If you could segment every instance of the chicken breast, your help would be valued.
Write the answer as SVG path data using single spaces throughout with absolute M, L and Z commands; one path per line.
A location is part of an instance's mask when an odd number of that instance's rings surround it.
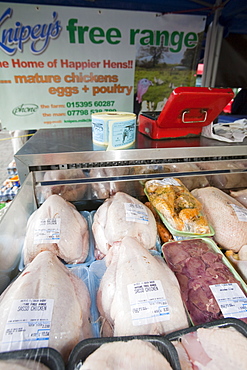
M 121 241 L 125 236 L 129 236 L 135 238 L 147 249 L 155 249 L 155 245 L 157 236 L 157 228 L 154 216 L 150 210 L 143 203 L 129 195 L 121 192 L 119 192 L 109 198 L 99 207 L 94 216 L 92 229 L 97 249 L 101 252 L 103 256 L 107 254 L 108 251 L 114 242 Z
M 40 348 L 42 342 L 42 331 L 46 330 L 45 334 L 48 338 L 46 347 L 51 347 L 60 352 L 64 359 L 67 360 L 69 353 L 78 342 L 84 339 L 92 336 L 89 320 L 90 314 L 90 298 L 88 290 L 84 282 L 76 276 L 50 251 L 45 251 L 38 254 L 35 258 L 17 278 L 2 294 L 0 298 L 0 343 L 2 351 L 29 348 Z M 12 321 L 12 327 L 23 327 L 25 320 L 32 322 L 37 326 L 37 333 L 32 335 L 29 333 L 30 327 L 26 328 L 22 332 L 22 336 L 15 337 L 15 331 L 11 332 L 9 328 L 11 318 L 19 322 Z M 38 313 L 43 310 L 47 314 L 51 314 L 50 329 L 46 325 L 39 329 L 38 323 L 43 320 Z M 47 304 L 41 309 L 42 305 L 38 306 L 30 302 L 30 300 L 42 300 L 53 303 L 53 308 Z M 30 315 L 34 310 L 36 319 L 30 319 Z M 23 318 L 18 313 L 22 311 Z
M 190 360 L 191 367 L 189 367 L 187 361 L 187 369 L 194 369 L 196 365 L 198 369 L 219 370 L 245 370 L 247 367 L 247 354 L 246 352 L 247 338 L 233 327 L 227 327 L 198 328 L 196 332 L 189 333 L 181 337 L 181 344 L 184 348 Z M 179 357 L 180 358 L 182 352 L 178 351 Z
M 81 366 L 76 367 L 80 370 L 120 370 L 151 370 L 155 369 L 172 370 L 172 368 L 167 360 L 153 344 L 142 340 L 134 339 L 126 342 L 122 341 L 111 342 L 103 344 L 90 355 Z
M 175 330 L 188 327 L 188 322 L 184 307 L 182 302 L 179 285 L 174 273 L 170 270 L 161 257 L 155 257 L 133 238 L 125 237 L 122 242 L 114 244 L 106 257 L 107 269 L 101 281 L 97 296 L 97 304 L 103 323 L 103 336 L 140 335 L 152 334 L 157 335 L 163 335 Z
M 201 203 L 203 207 L 203 211 L 215 231 L 214 239 L 223 249 L 230 249 L 237 253 L 243 245 L 247 243 L 247 222 L 246 209 L 242 204 L 221 190 L 214 187 L 205 187 L 207 188 L 196 189 L 191 192 Z M 244 213 L 246 217 L 242 217 Z
M 76 209 L 72 204 L 66 201 L 60 195 L 51 195 L 30 217 L 28 221 L 26 235 L 23 248 L 24 258 L 24 263 L 25 265 L 31 262 L 37 254 L 44 250 L 50 250 L 67 263 L 69 264 L 76 263 L 81 263 L 85 261 L 88 255 L 89 249 L 89 234 L 87 221 Z

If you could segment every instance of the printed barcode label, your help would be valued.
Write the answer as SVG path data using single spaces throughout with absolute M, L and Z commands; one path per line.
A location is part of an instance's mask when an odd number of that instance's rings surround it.
M 61 219 L 59 218 L 48 218 L 44 219 L 41 219 L 37 220 L 34 231 L 34 244 L 51 243 L 55 243 L 59 241 L 60 239 L 60 231 Z
M 154 280 L 152 281 L 139 282 L 132 284 L 128 284 L 128 292 L 131 308 L 132 322 L 134 326 L 148 324 L 168 320 L 170 319 L 170 315 L 169 308 L 164 292 L 162 285 L 160 280 Z

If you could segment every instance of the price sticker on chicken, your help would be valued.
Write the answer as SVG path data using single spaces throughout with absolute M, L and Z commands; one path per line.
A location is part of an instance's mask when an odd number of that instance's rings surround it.
M 55 243 L 59 241 L 60 239 L 60 229 L 61 219 L 59 218 L 47 218 L 45 219 L 38 219 L 34 230 L 34 244 L 49 243 Z
M 8 319 L 6 323 L 0 351 L 7 351 L 31 348 L 47 347 L 49 342 L 50 331 L 52 315 L 54 303 L 54 299 L 22 299 L 18 300 L 14 300 L 10 309 Z
M 126 221 L 136 222 L 146 224 L 148 224 L 149 220 L 148 219 L 148 215 L 147 210 L 146 210 L 144 205 L 140 204 L 132 203 L 124 203 L 126 216 Z
M 227 284 L 222 284 L 210 285 L 210 288 L 221 310 L 224 317 L 244 318 L 247 317 L 247 299 L 243 292 L 240 288 L 237 283 L 225 283 Z
M 155 280 L 151 281 L 139 282 L 127 285 L 128 293 L 131 309 L 132 322 L 134 326 L 136 326 L 158 322 L 168 320 L 170 319 L 170 315 L 169 308 L 164 292 L 162 285 L 160 280 Z
M 231 206 L 235 212 L 237 216 L 239 221 L 246 222 L 247 222 L 247 210 L 244 206 L 242 207 L 235 204 L 231 204 Z

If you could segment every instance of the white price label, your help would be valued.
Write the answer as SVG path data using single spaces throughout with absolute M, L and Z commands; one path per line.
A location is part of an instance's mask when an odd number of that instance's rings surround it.
M 170 315 L 169 308 L 164 292 L 162 285 L 160 280 L 152 280 L 154 281 L 139 282 L 132 284 L 127 285 L 131 309 L 132 322 L 134 326 L 136 326 L 158 322 L 168 320 L 170 319 Z
M 209 286 L 221 310 L 224 317 L 245 318 L 247 317 L 247 299 L 243 292 L 237 283 L 228 283 L 224 284 L 218 284 Z
M 140 204 L 132 203 L 124 203 L 126 216 L 126 221 L 136 222 L 146 224 L 149 222 L 148 215 L 147 211 L 144 205 Z
M 32 348 L 47 347 L 49 342 L 50 331 L 54 300 L 52 299 L 22 299 L 13 301 L 5 327 L 1 347 L 1 351 L 8 351 Z
M 233 204 L 231 204 L 231 206 L 235 212 L 237 216 L 239 221 L 247 222 L 247 208 L 243 207 Z
M 176 179 L 171 177 L 167 177 L 167 178 L 162 179 L 161 182 L 164 185 L 168 185 L 181 186 L 181 185 Z
M 39 219 L 36 224 L 35 226 L 34 233 L 34 244 L 51 243 L 55 243 L 59 241 L 60 239 L 60 229 L 61 219 L 59 218 L 47 218 L 45 219 Z

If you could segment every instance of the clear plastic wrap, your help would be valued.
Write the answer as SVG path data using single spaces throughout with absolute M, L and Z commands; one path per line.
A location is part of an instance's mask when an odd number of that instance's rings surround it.
M 247 356 L 246 352 L 247 338 L 247 325 L 240 320 L 232 318 L 228 318 L 201 325 L 196 326 L 169 334 L 166 336 L 176 348 L 181 366 L 182 369 L 193 370 L 194 368 L 213 369 L 226 369 L 230 370 L 239 369 L 245 370 L 247 366 Z
M 99 251 L 102 258 L 106 255 L 114 242 L 122 240 L 125 236 L 129 236 L 135 238 L 147 249 L 155 249 L 157 237 L 157 225 L 153 214 L 148 207 L 137 199 L 123 192 L 119 192 L 111 197 L 106 199 L 104 203 L 100 206 L 94 214 L 92 229 L 96 247 Z
M 162 180 L 150 180 L 145 183 L 145 192 L 150 202 L 158 212 L 162 220 L 172 235 L 183 236 L 211 236 L 215 233 L 213 229 L 202 212 L 202 207 L 200 203 L 188 190 L 178 178 L 166 178 Z
M 72 203 L 65 201 L 61 196 L 55 195 L 51 195 L 47 199 L 29 218 L 23 247 L 24 261 L 25 265 L 30 262 L 41 250 L 51 250 L 66 263 L 81 263 L 85 261 L 89 252 L 89 230 L 87 221 L 83 215 L 79 213 Z
M 0 343 L 2 351 L 9 351 L 23 349 L 46 347 L 50 347 L 59 351 L 65 362 L 71 350 L 79 341 L 94 336 L 90 322 L 90 311 L 91 301 L 86 282 L 81 277 L 80 278 L 68 268 L 50 251 L 42 251 L 35 258 L 9 286 L 1 295 L 0 304 Z
M 130 369 L 130 367 L 136 369 L 150 369 L 157 368 L 155 362 L 156 350 L 165 357 L 163 358 L 159 356 L 159 368 L 166 369 L 181 370 L 177 354 L 175 349 L 169 341 L 163 337 L 151 336 L 145 335 L 147 336 L 132 336 L 104 338 L 97 338 L 85 340 L 79 343 L 73 350 L 70 356 L 67 369 L 70 370 L 80 369 L 82 365 L 93 352 L 95 357 L 96 352 L 101 346 L 105 345 L 102 349 L 102 355 L 103 350 L 106 354 L 105 359 L 106 363 L 113 369 Z M 131 357 L 121 361 L 123 354 L 120 347 L 115 345 L 119 344 L 126 343 L 128 351 L 127 354 Z M 135 345 L 137 343 L 136 340 L 141 341 L 143 348 L 142 352 L 139 352 Z M 113 350 L 116 353 L 106 353 L 111 348 L 111 344 L 113 344 Z M 106 366 L 105 363 L 100 362 L 99 366 L 103 369 Z M 151 356 L 150 358 L 150 353 L 145 353 L 146 350 L 152 350 Z M 147 342 L 150 346 L 146 346 Z M 124 363 L 128 365 L 124 367 Z M 96 364 L 95 368 L 99 368 Z M 151 344 L 154 348 L 150 347 Z
M 241 247 L 245 244 L 247 244 L 247 209 L 235 199 L 223 191 L 214 187 L 207 187 L 199 189 L 193 189 L 192 194 L 201 202 L 203 211 L 215 231 L 214 240 L 224 249 L 231 249 L 235 252 L 238 252 Z
M 215 243 L 210 238 L 203 238 L 199 239 L 195 239 L 172 242 L 165 243 L 162 247 L 162 251 L 165 259 L 168 265 L 175 274 L 179 282 L 183 301 L 186 306 L 193 324 L 196 325 L 212 321 L 226 317 L 235 317 L 247 322 L 247 311 L 246 307 L 247 301 L 247 287 L 245 283 L 233 268 L 227 259 L 222 253 Z

